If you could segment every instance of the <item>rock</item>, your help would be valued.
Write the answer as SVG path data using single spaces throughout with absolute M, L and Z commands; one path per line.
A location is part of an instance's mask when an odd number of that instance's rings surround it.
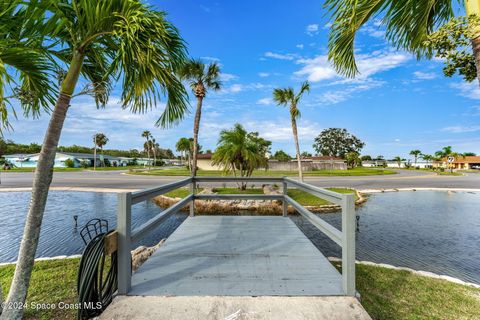
M 215 194 L 213 187 L 204 187 L 202 191 L 197 194 L 203 194 L 208 195 Z
M 166 239 L 162 239 L 157 245 L 150 247 L 140 246 L 135 249 L 131 252 L 132 256 L 132 269 L 134 273 L 152 254 L 164 243 Z

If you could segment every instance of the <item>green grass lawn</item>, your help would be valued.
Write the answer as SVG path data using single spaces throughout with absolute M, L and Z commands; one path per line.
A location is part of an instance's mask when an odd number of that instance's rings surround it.
M 356 168 L 348 170 L 326 170 L 308 171 L 304 172 L 304 176 L 361 176 L 378 175 L 395 174 L 395 171 L 381 168 Z M 131 174 L 144 175 L 173 176 L 189 176 L 190 174 L 189 170 L 185 168 L 170 168 L 168 169 L 163 169 L 138 172 L 131 172 Z M 290 176 L 298 176 L 298 171 L 273 171 L 257 170 L 253 172 L 253 176 L 271 176 L 275 177 Z M 198 176 L 225 176 L 224 171 L 210 170 L 199 170 L 197 173 Z
M 373 266 L 357 265 L 357 289 L 361 295 L 361 303 L 373 319 L 377 320 L 392 319 L 400 320 L 445 319 L 480 319 L 480 289 L 473 288 L 437 279 L 433 279 L 413 274 L 407 271 L 402 271 Z M 77 298 L 76 289 L 76 278 L 79 259 L 62 259 L 36 262 L 31 280 L 27 303 L 55 303 L 64 302 L 75 303 Z M 38 310 L 26 309 L 25 319 L 39 319 L 43 320 L 56 319 L 76 319 L 76 310 Z M 0 266 L 0 281 L 2 285 L 4 296 L 7 294 L 15 267 L 11 266 Z
M 480 289 L 473 288 L 438 279 L 434 279 L 417 275 L 408 271 L 396 270 L 380 267 L 357 264 L 356 271 L 357 279 L 356 283 L 357 289 L 361 295 L 361 303 L 374 320 L 392 319 L 401 320 L 426 319 L 480 319 Z
M 457 172 L 450 172 L 444 171 L 446 172 L 437 172 L 438 175 L 449 176 L 461 176 L 464 174 Z
M 331 204 L 331 203 L 325 200 L 312 195 L 309 193 L 296 189 L 289 189 L 288 194 L 291 198 L 298 202 L 302 205 L 307 206 L 317 206 Z M 259 188 L 248 188 L 242 191 L 237 188 L 215 188 L 219 194 L 263 194 L 263 190 Z M 190 193 L 189 189 L 185 188 L 181 188 L 169 192 L 164 195 L 166 196 L 176 198 L 183 198 L 189 195 Z M 350 189 L 338 188 L 327 188 L 329 190 L 340 193 L 354 193 L 354 190 Z M 203 189 L 199 189 L 200 192 Z M 355 195 L 356 199 L 358 197 Z

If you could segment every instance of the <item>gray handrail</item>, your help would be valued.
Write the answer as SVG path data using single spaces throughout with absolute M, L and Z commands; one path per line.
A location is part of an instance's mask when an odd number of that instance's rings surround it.
M 161 195 L 189 184 L 192 182 L 192 178 L 190 177 L 185 179 L 158 187 L 139 191 L 132 193 L 132 205 L 143 201 L 148 200 L 156 196 Z
M 318 217 L 287 195 L 285 198 L 288 203 L 289 203 L 305 218 L 331 239 L 339 245 L 342 246 L 342 232 L 337 229 L 322 219 Z
M 153 230 L 166 219 L 173 214 L 178 212 L 184 207 L 190 203 L 193 198 L 192 193 L 190 195 L 163 211 L 161 215 L 158 215 L 152 218 L 133 231 L 131 236 L 132 242 L 136 242 L 144 237 Z
M 118 201 L 117 229 L 118 233 L 118 294 L 125 294 L 129 292 L 131 284 L 131 256 L 130 251 L 131 243 L 140 240 L 169 217 L 186 206 L 190 204 L 190 216 L 194 217 L 194 200 L 230 200 L 234 199 L 269 200 L 279 200 L 283 202 L 283 217 L 288 216 L 288 203 L 306 219 L 336 243 L 342 247 L 342 268 L 343 288 L 346 295 L 355 296 L 355 225 L 354 196 L 350 194 L 342 194 L 313 186 L 309 184 L 285 177 L 196 177 L 187 178 L 158 187 L 131 193 L 131 192 L 119 194 Z M 132 231 L 131 226 L 131 206 L 137 203 L 151 199 L 157 196 L 182 187 L 190 184 L 190 194 L 186 197 Z M 281 183 L 283 187 L 283 193 L 270 195 L 258 194 L 195 194 L 195 185 L 201 182 L 260 182 Z M 342 231 L 337 229 L 310 211 L 288 196 L 288 189 L 289 185 L 336 204 L 342 206 Z

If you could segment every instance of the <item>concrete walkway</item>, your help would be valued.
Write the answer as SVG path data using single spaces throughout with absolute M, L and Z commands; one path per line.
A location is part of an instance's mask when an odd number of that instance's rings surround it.
M 106 320 L 179 320 L 328 320 L 367 320 L 371 318 L 356 299 L 351 297 L 251 297 L 239 296 L 235 297 L 209 296 L 170 297 L 164 296 L 148 297 L 136 296 L 121 296 L 114 299 L 112 303 L 99 318 Z

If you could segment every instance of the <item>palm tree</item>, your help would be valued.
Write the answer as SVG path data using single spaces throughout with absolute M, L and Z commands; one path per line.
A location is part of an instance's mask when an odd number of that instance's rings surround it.
M 396 161 L 399 168 L 401 167 L 402 159 L 400 156 L 397 156 L 393 158 L 393 161 Z
M 151 135 L 150 131 L 147 130 L 143 131 L 143 132 L 141 136 L 145 138 L 146 139 L 146 143 L 144 145 L 144 149 L 147 153 L 148 161 L 149 170 L 150 168 L 150 139 Z
M 429 161 L 433 161 L 434 160 L 434 156 L 429 154 L 421 154 L 420 156 L 425 162 L 426 160 L 427 167 L 429 163 Z
M 189 82 L 191 88 L 197 100 L 196 112 L 195 114 L 193 132 L 193 145 L 192 164 L 191 171 L 193 176 L 195 176 L 197 171 L 198 138 L 198 136 L 203 100 L 205 97 L 208 89 L 216 91 L 220 90 L 222 85 L 220 78 L 220 68 L 216 62 L 212 63 L 207 66 L 200 60 L 191 60 L 183 66 L 180 71 L 180 74 L 183 79 Z
M 154 167 L 156 166 L 157 160 L 157 151 L 159 147 L 159 145 L 156 141 L 154 137 L 153 139 L 153 135 L 152 138 L 151 142 L 152 148 L 154 159 Z
M 109 140 L 104 133 L 98 133 L 93 136 L 93 138 L 95 147 L 94 148 L 94 171 L 96 168 L 96 153 L 97 147 L 99 147 L 101 151 L 103 168 L 104 166 L 105 168 L 105 162 L 103 156 L 103 146 L 105 146 L 108 142 Z
M 180 152 L 184 157 L 187 157 L 188 155 L 188 166 L 190 170 L 191 168 L 191 156 L 190 158 L 191 150 L 191 143 L 189 139 L 190 138 L 188 138 L 183 137 L 179 139 L 176 144 L 176 151 Z
M 232 172 L 236 178 L 238 172 L 241 177 L 250 177 L 255 169 L 266 166 L 269 160 L 265 157 L 266 149 L 270 144 L 270 142 L 258 137 L 258 133 L 247 133 L 243 126 L 237 123 L 232 130 L 221 130 L 218 146 L 213 156 L 212 165 L 222 165 L 226 173 Z M 241 190 L 245 190 L 247 185 L 246 181 L 240 184 Z
M 414 164 L 416 167 L 417 163 L 417 160 L 420 155 L 421 155 L 421 151 L 417 149 L 410 151 L 410 153 L 409 154 L 414 156 Z
M 93 95 L 99 108 L 106 104 L 112 87 L 118 78 L 121 83 L 121 106 L 134 112 L 144 112 L 155 105 L 158 100 L 167 97 L 166 109 L 158 120 L 159 125 L 165 126 L 181 119 L 188 108 L 188 96 L 175 71 L 185 62 L 186 52 L 184 43 L 175 27 L 165 19 L 165 14 L 137 0 L 45 0 L 40 3 L 35 1 L 9 0 L 0 3 L 0 59 L 4 67 L 0 69 L 0 76 L 7 81 L 0 92 L 0 105 L 5 106 L 10 97 L 3 96 L 5 92 L 14 92 L 26 114 L 38 115 L 42 107 L 51 108 L 50 121 L 46 132 L 35 173 L 30 203 L 13 279 L 6 302 L 11 305 L 24 303 L 29 284 L 53 171 L 54 158 L 63 126 L 72 98 L 81 92 Z M 23 308 L 6 308 L 1 319 L 21 319 Z M 59 87 L 55 87 L 54 75 L 61 66 L 67 66 L 67 72 L 58 72 Z M 79 78 L 91 84 L 83 90 L 76 91 Z M 7 114 L 4 107 L 0 107 L 3 120 Z M 17 81 L 20 85 L 11 89 L 5 86 L 16 86 Z
M 325 5 L 332 14 L 333 21 L 329 38 L 329 60 L 333 62 L 335 69 L 340 73 L 349 77 L 354 77 L 358 72 L 354 54 L 354 42 L 357 31 L 372 18 L 382 15 L 381 23 L 386 26 L 386 38 L 398 48 L 403 49 L 420 57 L 422 56 L 431 57 L 431 52 L 426 48 L 425 39 L 439 26 L 450 20 L 454 15 L 453 7 L 458 3 L 452 0 L 408 1 L 382 0 L 360 0 L 356 1 L 346 0 L 327 0 Z M 480 82 L 480 43 L 479 30 L 477 29 L 471 41 L 477 69 L 477 77 Z M 480 8 L 477 1 L 471 1 L 465 0 L 467 15 L 480 15 Z
M 301 157 L 299 143 L 298 138 L 297 125 L 296 121 L 300 116 L 300 112 L 297 107 L 300 100 L 305 92 L 309 92 L 310 88 L 308 80 L 301 85 L 301 88 L 297 95 L 291 87 L 282 89 L 278 88 L 273 90 L 273 98 L 275 102 L 279 105 L 285 106 L 289 105 L 291 118 L 291 122 L 293 134 L 296 150 L 296 154 L 298 165 L 299 178 L 303 182 L 303 175 L 301 161 Z

